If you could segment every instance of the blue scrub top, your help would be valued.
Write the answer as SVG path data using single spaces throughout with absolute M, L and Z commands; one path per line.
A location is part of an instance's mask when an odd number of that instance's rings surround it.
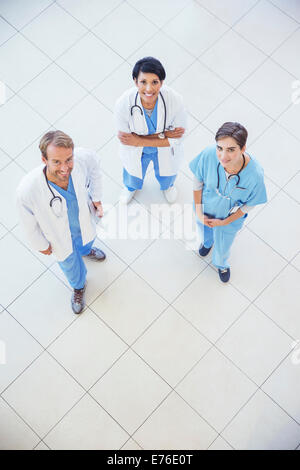
M 216 151 L 216 145 L 212 145 L 204 149 L 195 159 L 190 162 L 190 169 L 199 181 L 204 183 L 202 193 L 202 204 L 204 204 L 204 212 L 218 218 L 226 218 L 233 207 L 245 205 L 254 206 L 267 202 L 266 188 L 264 182 L 264 173 L 262 168 L 256 159 L 251 156 L 248 165 L 239 173 L 240 179 L 238 186 L 246 189 L 240 189 L 236 188 L 238 177 L 231 177 L 226 188 L 226 195 L 224 192 L 227 179 L 225 171 L 221 164 L 219 167 L 219 175 L 220 179 L 219 190 L 221 194 L 229 196 L 229 200 L 221 197 L 217 195 L 216 190 L 218 182 L 218 164 L 219 162 Z
M 78 248 L 83 246 L 82 243 L 81 231 L 79 221 L 79 208 L 77 198 L 74 187 L 71 175 L 70 174 L 68 186 L 67 190 L 64 189 L 49 181 L 49 184 L 54 187 L 59 194 L 65 198 L 67 206 L 69 224 L 72 240 L 74 245 L 78 247 Z
M 143 110 L 147 125 L 148 129 L 148 135 L 152 135 L 156 133 L 157 123 L 157 112 L 158 100 L 157 98 L 155 106 L 152 112 L 151 117 L 148 116 L 144 107 L 143 106 Z M 143 153 L 146 154 L 152 154 L 156 152 L 157 152 L 157 147 L 144 147 L 143 149 Z

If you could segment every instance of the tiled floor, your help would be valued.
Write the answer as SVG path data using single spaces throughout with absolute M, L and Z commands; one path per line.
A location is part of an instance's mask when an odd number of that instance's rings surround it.
M 0 383 L 0 449 L 296 449 L 300 444 L 300 153 L 300 67 L 300 2 L 296 0 L 126 0 L 1 0 L 0 5 L 0 80 L 6 83 L 7 99 L 0 107 Z M 39 163 L 38 140 L 43 133 L 53 127 L 68 131 L 78 145 L 94 148 L 101 157 L 104 174 L 104 202 L 116 206 L 122 182 L 113 123 L 114 100 L 131 85 L 130 71 L 137 58 L 151 54 L 161 59 L 167 69 L 167 82 L 183 95 L 190 112 L 185 161 L 178 178 L 179 204 L 174 207 L 173 219 L 164 220 L 149 204 L 164 202 L 150 171 L 143 191 L 137 194 L 129 215 L 136 223 L 159 224 L 155 239 L 103 239 L 107 259 L 104 264 L 88 263 L 87 310 L 77 318 L 70 309 L 70 290 L 53 259 L 31 252 L 24 240 L 13 203 L 15 188 L 24 174 Z M 192 183 L 187 164 L 203 147 L 213 142 L 214 131 L 226 120 L 240 121 L 249 129 L 249 150 L 261 161 L 265 169 L 269 202 L 250 216 L 232 249 L 232 278 L 230 284 L 222 286 L 209 262 L 185 247 L 185 236 L 170 240 L 166 236 L 192 198 Z M 110 207 L 98 231 L 102 236 L 116 212 Z

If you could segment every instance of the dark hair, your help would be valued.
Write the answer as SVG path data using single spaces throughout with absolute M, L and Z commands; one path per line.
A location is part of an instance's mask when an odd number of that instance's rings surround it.
M 248 135 L 248 133 L 245 127 L 240 124 L 236 122 L 226 122 L 219 128 L 216 134 L 215 139 L 217 141 L 224 137 L 231 137 L 236 141 L 240 148 L 244 147 L 246 143 Z
M 159 60 L 154 58 L 155 57 L 145 57 L 136 62 L 136 63 L 133 69 L 132 74 L 133 79 L 137 79 L 139 75 L 140 72 L 147 73 L 151 73 L 155 74 L 159 77 L 160 81 L 164 80 L 166 76 L 166 73 L 164 68 Z

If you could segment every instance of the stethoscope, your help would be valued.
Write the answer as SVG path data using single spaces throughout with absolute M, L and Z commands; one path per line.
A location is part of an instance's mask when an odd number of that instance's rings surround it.
M 218 181 L 216 191 L 218 195 L 226 199 L 230 199 L 232 192 L 236 189 L 240 189 L 244 190 L 247 189 L 243 187 L 239 187 L 240 179 L 240 173 L 243 169 L 245 165 L 245 157 L 243 153 L 242 155 L 243 159 L 243 163 L 242 166 L 239 171 L 235 174 L 230 174 L 227 179 L 224 190 L 224 195 L 220 193 L 219 189 L 220 183 L 220 176 L 219 174 L 220 162 L 218 163 L 217 170 Z M 233 177 L 237 177 L 237 181 L 235 185 L 228 196 L 225 195 L 228 184 Z
M 46 172 L 47 167 L 45 166 L 43 170 L 45 177 L 46 183 L 51 193 L 52 197 L 49 204 L 53 212 L 56 216 L 57 217 L 61 217 L 62 215 L 62 210 L 63 206 L 62 199 L 60 196 L 56 196 L 50 186 L 49 183 Z
M 168 129 L 166 127 L 167 113 L 166 108 L 166 104 L 163 96 L 161 92 L 159 92 L 159 94 L 163 102 L 164 108 L 164 124 L 162 132 L 166 131 L 165 130 L 174 130 L 174 126 L 170 125 L 168 128 Z M 131 107 L 130 112 L 131 116 L 133 116 L 133 112 L 134 108 L 138 108 L 142 116 L 144 115 L 142 108 L 137 104 L 138 92 L 137 92 L 135 97 L 135 101 L 133 106 Z

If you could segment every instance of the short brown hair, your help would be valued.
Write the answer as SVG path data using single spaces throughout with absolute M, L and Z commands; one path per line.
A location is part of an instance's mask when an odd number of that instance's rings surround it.
M 50 131 L 45 134 L 41 139 L 39 144 L 39 148 L 43 156 L 43 157 L 47 159 L 47 149 L 48 145 L 52 144 L 57 147 L 70 148 L 74 149 L 74 144 L 72 139 L 68 135 L 63 132 L 59 130 L 55 130 L 57 131 Z
M 216 134 L 215 139 L 217 141 L 224 137 L 231 137 L 236 141 L 240 148 L 244 147 L 246 143 L 248 135 L 248 133 L 245 127 L 240 124 L 236 122 L 226 122 L 219 128 Z

